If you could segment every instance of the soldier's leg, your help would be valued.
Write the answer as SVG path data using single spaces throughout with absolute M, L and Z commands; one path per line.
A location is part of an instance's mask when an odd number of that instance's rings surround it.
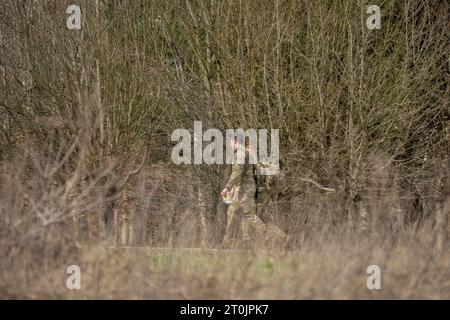
M 242 198 L 240 202 L 240 210 L 242 210 L 242 221 L 241 225 L 242 233 L 242 247 L 248 248 L 252 248 L 254 246 L 256 238 L 256 224 L 259 219 L 256 215 L 255 201 L 254 196 L 254 188 L 248 188 L 243 194 Z
M 223 241 L 223 247 L 227 248 L 232 247 L 235 243 L 239 233 L 240 219 L 238 212 L 238 208 L 237 204 L 233 204 L 231 205 L 230 205 L 227 211 L 227 221 L 225 233 Z

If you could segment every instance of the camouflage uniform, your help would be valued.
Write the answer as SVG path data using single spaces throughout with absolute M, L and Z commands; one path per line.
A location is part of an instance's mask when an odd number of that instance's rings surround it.
M 254 173 L 254 166 L 250 164 L 237 164 L 237 153 L 233 157 L 232 171 L 228 182 L 226 188 L 233 191 L 232 202 L 227 211 L 227 224 L 223 243 L 225 247 L 236 246 L 236 240 L 242 240 L 243 247 L 250 247 L 254 243 L 255 227 L 258 219 L 256 215 L 255 206 L 255 193 L 256 187 Z

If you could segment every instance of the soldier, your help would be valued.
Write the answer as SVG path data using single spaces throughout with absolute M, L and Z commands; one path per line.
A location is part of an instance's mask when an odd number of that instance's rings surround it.
M 223 244 L 224 247 L 235 247 L 237 239 L 242 240 L 243 247 L 251 247 L 254 242 L 255 231 L 255 227 L 259 219 L 256 215 L 255 200 L 256 183 L 255 178 L 255 165 L 246 163 L 244 164 L 237 164 L 238 151 L 238 140 L 234 138 L 233 149 L 234 153 L 231 176 L 221 194 L 223 196 L 231 195 L 232 202 L 229 207 L 227 213 L 227 222 Z M 250 150 L 246 149 L 246 160 L 248 158 Z

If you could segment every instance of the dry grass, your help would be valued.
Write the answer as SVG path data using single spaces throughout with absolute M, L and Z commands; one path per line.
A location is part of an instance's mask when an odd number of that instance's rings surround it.
M 331 299 L 418 299 L 450 299 L 450 253 L 439 254 L 432 250 L 424 235 L 410 234 L 400 237 L 396 240 L 378 237 L 366 238 L 359 236 L 341 234 L 320 242 L 308 240 L 301 248 L 291 251 L 235 251 L 192 249 L 94 246 L 75 248 L 73 254 L 65 254 L 56 261 L 48 258 L 34 260 L 30 266 L 20 265 L 13 270 L 3 271 L 1 296 L 12 298 L 42 298 L 55 299 L 59 298 L 90 299 L 98 298 L 117 299 Z M 71 264 L 79 265 L 82 273 L 81 290 L 68 290 L 65 286 L 65 268 Z M 373 264 L 379 265 L 382 272 L 382 290 L 368 290 L 366 286 L 366 268 Z

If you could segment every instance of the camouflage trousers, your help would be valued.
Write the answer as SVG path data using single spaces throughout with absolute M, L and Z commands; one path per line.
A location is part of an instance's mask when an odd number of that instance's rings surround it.
M 256 225 L 259 219 L 256 215 L 255 198 L 255 185 L 242 185 L 234 188 L 234 192 L 231 205 L 229 207 L 227 213 L 227 223 L 223 242 L 223 246 L 227 248 L 233 247 L 252 248 L 255 238 Z

